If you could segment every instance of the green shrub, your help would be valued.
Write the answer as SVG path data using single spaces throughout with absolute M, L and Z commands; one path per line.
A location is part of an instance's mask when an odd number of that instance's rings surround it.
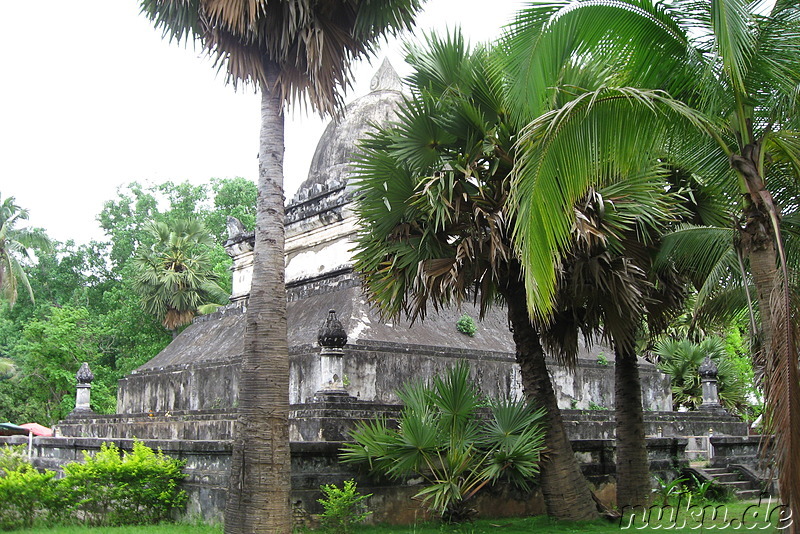
M 336 534 L 349 534 L 355 524 L 362 522 L 371 512 L 367 511 L 363 501 L 373 494 L 361 495 L 356 491 L 356 484 L 352 479 L 344 482 L 342 490 L 333 484 L 319 486 L 324 495 L 324 499 L 317 500 L 326 509 L 321 516 L 321 525 L 326 531 Z
M 0 450 L 0 477 L 5 476 L 5 471 L 15 471 L 24 465 L 29 464 L 26 454 L 26 447 L 23 445 L 14 446 L 4 445 Z
M 544 446 L 543 410 L 535 410 L 524 402 L 485 399 L 469 379 L 469 366 L 461 361 L 442 377 L 434 377 L 430 384 L 406 384 L 398 394 L 404 405 L 397 430 L 382 420 L 359 422 L 350 434 L 354 442 L 344 444 L 340 457 L 344 462 L 368 465 L 373 472 L 396 479 L 413 476 L 422 477 L 425 486 L 414 496 L 448 523 L 469 520 L 474 513 L 469 502 L 480 490 L 502 478 L 526 490 L 538 473 Z
M 468 336 L 473 337 L 477 331 L 477 327 L 474 320 L 471 316 L 467 314 L 463 314 L 459 319 L 456 324 L 458 331 Z
M 40 473 L 29 464 L 23 463 L 14 470 L 6 469 L 5 474 L 0 480 L 0 527 L 4 530 L 13 530 L 25 527 L 30 527 L 38 517 L 48 514 L 54 499 L 53 485 L 51 481 L 56 474 L 51 471 Z
M 122 452 L 113 444 L 104 444 L 94 456 L 84 452 L 84 463 L 71 463 L 64 466 L 65 477 L 59 481 L 61 493 L 73 506 L 72 513 L 90 524 L 101 525 L 113 525 L 155 523 L 169 519 L 172 511 L 185 505 L 187 498 L 185 491 L 179 488 L 179 483 L 186 476 L 180 471 L 185 463 L 155 452 L 140 442 L 134 442 L 133 452 Z

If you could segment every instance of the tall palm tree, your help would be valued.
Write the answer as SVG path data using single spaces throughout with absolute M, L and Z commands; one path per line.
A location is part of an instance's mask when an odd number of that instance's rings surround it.
M 28 219 L 29 212 L 15 204 L 15 197 L 7 197 L 0 204 L 0 290 L 11 308 L 17 301 L 19 284 L 25 289 L 33 303 L 34 295 L 26 274 L 18 258 L 30 259 L 30 249 L 37 249 L 45 251 L 52 249 L 52 243 L 41 229 L 17 228 L 17 224 Z
M 218 276 L 213 272 L 208 249 L 214 242 L 201 222 L 194 220 L 177 220 L 170 223 L 152 222 L 144 228 L 156 239 L 154 244 L 139 251 L 134 260 L 135 269 L 134 288 L 141 297 L 143 307 L 146 312 L 155 315 L 175 337 L 179 327 L 190 322 L 202 306 L 210 304 L 223 305 L 230 296 L 217 283 Z
M 194 39 L 227 70 L 232 85 L 252 83 L 261 91 L 261 124 L 254 269 L 248 307 L 240 385 L 239 419 L 233 451 L 231 478 L 225 513 L 225 532 L 259 532 L 282 533 L 291 531 L 290 482 L 290 457 L 288 437 L 289 384 L 284 257 L 283 155 L 284 151 L 284 102 L 304 100 L 322 114 L 334 113 L 342 100 L 337 91 L 350 83 L 349 61 L 371 53 L 382 36 L 409 28 L 421 0 L 342 0 L 328 3 L 308 0 L 251 1 L 183 0 L 141 0 L 142 11 L 172 40 Z
M 656 279 L 652 267 L 659 235 L 665 226 L 676 219 L 679 196 L 662 193 L 668 189 L 663 176 L 646 174 L 641 177 L 590 190 L 585 199 L 577 204 L 572 242 L 562 259 L 552 324 L 558 325 L 546 339 L 546 346 L 551 351 L 572 355 L 578 351 L 578 332 L 589 340 L 601 337 L 613 347 L 615 358 L 615 397 L 617 506 L 646 505 L 651 493 L 648 458 L 645 440 L 642 394 L 636 350 L 638 336 L 644 331 L 652 335 L 664 327 L 669 317 L 679 309 L 683 299 L 683 280 L 666 271 Z
M 736 245 L 753 279 L 760 318 L 768 418 L 776 437 L 782 497 L 796 515 L 800 515 L 800 381 L 797 366 L 797 323 L 793 323 L 788 264 L 781 231 L 780 187 L 800 177 L 797 82 L 800 77 L 800 7 L 791 0 L 777 0 L 771 9 L 760 10 L 765 4 L 740 0 L 656 2 L 632 0 L 553 1 L 534 5 L 521 14 L 510 41 L 511 72 L 517 83 L 516 103 L 528 114 L 538 115 L 521 140 L 523 156 L 518 167 L 516 194 L 525 210 L 518 213 L 516 230 L 526 268 L 526 284 L 532 292 L 531 306 L 544 311 L 552 306 L 555 272 L 550 256 L 567 248 L 572 205 L 590 185 L 626 178 L 631 170 L 648 161 L 673 163 L 717 185 L 720 206 L 738 200 L 738 210 L 728 212 L 736 221 Z M 563 83 L 578 62 L 605 68 L 607 76 L 594 87 L 569 86 Z
M 548 514 L 559 519 L 587 519 L 597 517 L 596 507 L 567 437 L 547 369 L 538 326 L 531 323 L 519 264 L 510 241 L 511 220 L 506 209 L 515 130 L 505 110 L 503 76 L 489 68 L 491 51 L 479 47 L 470 52 L 459 33 L 442 38 L 429 36 L 426 49 L 410 49 L 409 60 L 414 70 L 409 80 L 413 95 L 400 109 L 397 125 L 383 129 L 363 143 L 363 154 L 356 164 L 358 201 L 355 209 L 362 223 L 357 241 L 356 268 L 362 274 L 367 291 L 386 316 L 404 315 L 423 320 L 428 310 L 475 298 L 483 314 L 493 304 L 506 304 L 525 393 L 532 402 L 545 408 L 547 457 L 542 464 L 540 482 Z M 561 362 L 574 366 L 574 354 Z

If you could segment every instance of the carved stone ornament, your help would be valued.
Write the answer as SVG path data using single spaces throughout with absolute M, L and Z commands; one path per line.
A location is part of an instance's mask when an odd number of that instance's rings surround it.
M 326 319 L 323 325 L 319 330 L 318 335 L 318 342 L 321 347 L 328 349 L 341 349 L 347 342 L 347 335 L 340 321 L 337 319 L 335 310 L 330 310 Z
M 76 375 L 77 382 L 80 384 L 89 384 L 94 380 L 94 376 L 87 362 L 83 362 Z
M 697 370 L 701 378 L 708 379 L 716 379 L 718 375 L 718 369 L 716 363 L 707 355 L 704 360 Z

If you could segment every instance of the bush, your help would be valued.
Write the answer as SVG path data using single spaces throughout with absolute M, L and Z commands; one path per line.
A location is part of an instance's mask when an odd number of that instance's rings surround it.
M 429 509 L 448 522 L 460 522 L 470 519 L 474 512 L 469 501 L 484 487 L 502 478 L 525 490 L 539 472 L 539 465 L 544 448 L 543 410 L 535 410 L 525 402 L 486 400 L 469 379 L 469 366 L 462 361 L 448 371 L 444 377 L 434 377 L 430 384 L 407 384 L 398 394 L 404 405 L 397 428 L 392 428 L 383 420 L 360 422 L 350 434 L 354 442 L 344 444 L 340 457 L 344 462 L 368 465 L 373 472 L 396 479 L 417 475 L 424 480 L 424 487 L 415 496 Z
M 356 484 L 352 479 L 344 482 L 342 490 L 333 484 L 319 486 L 325 497 L 317 501 L 324 506 L 325 511 L 321 516 L 321 525 L 326 531 L 338 534 L 348 534 L 354 525 L 363 521 L 371 512 L 367 511 L 363 501 L 373 494 L 361 495 L 356 491 Z
M 13 530 L 25 527 L 30 527 L 38 517 L 48 514 L 55 497 L 52 480 L 56 473 L 49 471 L 40 473 L 29 464 L 23 463 L 13 470 L 5 469 L 5 475 L 0 480 L 0 527 L 4 530 Z
M 7 470 L 8 471 L 15 471 L 24 465 L 29 464 L 26 454 L 26 447 L 23 445 L 14 446 L 4 445 L 0 450 L 0 477 L 4 477 Z
M 459 319 L 456 324 L 458 331 L 468 336 L 473 337 L 477 331 L 477 327 L 474 320 L 471 316 L 467 314 L 463 314 Z
M 100 451 L 92 456 L 84 451 L 85 463 L 71 463 L 64 466 L 65 477 L 59 481 L 60 491 L 73 507 L 73 514 L 82 517 L 84 521 L 96 525 L 113 525 L 155 523 L 169 519 L 172 511 L 186 504 L 187 497 L 185 491 L 179 488 L 179 483 L 186 476 L 180 471 L 185 463 L 156 452 L 137 441 L 133 446 L 133 452 L 122 452 L 113 444 L 103 444 Z
M 62 522 L 73 520 L 98 525 L 112 525 L 154 523 L 169 519 L 172 512 L 186 503 L 187 495 L 178 485 L 185 476 L 181 471 L 184 463 L 155 452 L 139 442 L 135 442 L 131 453 L 122 452 L 114 445 L 103 445 L 98 453 L 93 456 L 84 452 L 85 463 L 71 463 L 64 466 L 65 477 L 55 481 L 55 473 L 51 471 L 39 472 L 30 465 L 20 451 L 9 448 L 0 450 L 0 461 L 4 476 L 0 477 L 0 529 L 14 529 L 31 526 L 37 521 Z

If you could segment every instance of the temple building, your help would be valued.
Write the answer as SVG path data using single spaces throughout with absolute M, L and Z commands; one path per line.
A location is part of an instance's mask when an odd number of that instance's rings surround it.
M 390 122 L 402 98 L 402 83 L 391 65 L 384 61 L 372 81 L 370 92 L 347 105 L 342 119 L 330 123 L 319 141 L 306 179 L 286 207 L 286 279 L 292 415 L 290 435 L 293 445 L 293 486 L 299 513 L 313 509 L 319 484 L 353 477 L 336 462 L 336 449 L 355 420 L 396 414 L 399 408 L 396 392 L 406 381 L 434 377 L 458 360 L 467 360 L 482 392 L 490 396 L 521 395 L 521 383 L 505 309 L 496 306 L 479 322 L 479 312 L 469 303 L 442 311 L 412 325 L 405 320 L 386 322 L 367 300 L 353 267 L 352 254 L 358 223 L 354 214 L 351 160 L 357 142 L 374 125 Z M 186 459 L 194 511 L 202 510 L 206 517 L 221 513 L 238 399 L 239 369 L 253 256 L 253 236 L 232 218 L 226 247 L 233 260 L 233 289 L 230 304 L 214 314 L 199 317 L 161 353 L 120 381 L 116 415 L 97 415 L 81 410 L 57 426 L 57 438 L 39 438 L 40 464 L 56 466 L 81 450 L 97 448 L 102 440 L 126 441 L 138 437 Z M 599 489 L 613 473 L 614 351 L 596 344 L 582 349 L 576 369 L 569 371 L 551 362 L 549 370 L 571 440 L 588 476 Z M 728 414 L 706 411 L 687 414 L 673 412 L 669 378 L 650 363 L 640 360 L 646 427 L 654 470 L 676 470 L 687 449 L 698 448 L 689 438 L 706 436 L 712 427 L 717 437 L 746 435 L 747 426 Z M 415 504 L 385 497 L 381 516 L 404 517 Z M 477 331 L 472 337 L 459 332 L 455 324 L 465 312 L 476 320 Z M 533 513 L 542 505 L 519 496 L 526 504 L 515 509 Z

